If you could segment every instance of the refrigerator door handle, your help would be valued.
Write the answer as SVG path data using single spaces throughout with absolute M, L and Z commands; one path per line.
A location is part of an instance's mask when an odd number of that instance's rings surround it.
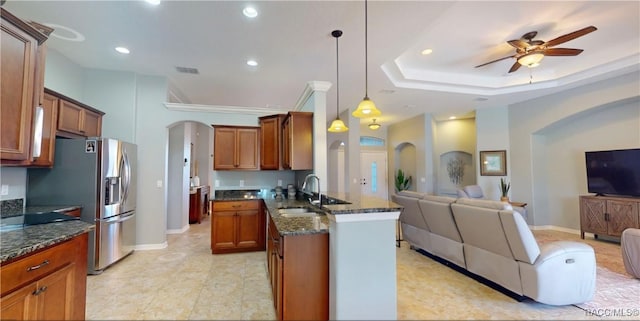
M 121 173 L 123 181 L 122 188 L 123 188 L 123 192 L 122 203 L 126 203 L 128 197 L 131 178 L 131 170 L 128 155 L 124 149 L 122 152 L 122 164 Z
M 134 217 L 136 213 L 132 213 L 125 216 L 121 215 L 116 216 L 104 221 L 103 222 L 107 224 L 111 224 L 120 223 L 128 220 Z

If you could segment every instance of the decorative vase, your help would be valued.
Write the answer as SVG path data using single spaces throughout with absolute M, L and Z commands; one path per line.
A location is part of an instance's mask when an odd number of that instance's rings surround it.
M 507 196 L 502 196 L 501 198 L 500 196 L 500 201 L 505 202 L 509 202 L 509 197 Z

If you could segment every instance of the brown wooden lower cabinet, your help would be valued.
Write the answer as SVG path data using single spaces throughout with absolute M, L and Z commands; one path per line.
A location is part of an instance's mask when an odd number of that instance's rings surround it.
M 77 237 L 31 255 L 25 256 L 3 264 L 0 270 L 1 295 L 0 300 L 0 314 L 3 320 L 85 320 L 86 290 L 87 248 L 87 232 Z
M 580 214 L 581 238 L 584 239 L 584 232 L 593 233 L 596 239 L 599 235 L 603 235 L 617 237 L 621 237 L 622 232 L 627 228 L 640 228 L 640 198 L 623 197 L 593 196 L 584 195 L 580 197 Z
M 329 234 L 280 235 L 274 223 L 269 217 L 268 231 L 267 260 L 276 314 L 279 320 L 329 320 Z
M 242 201 L 213 201 L 211 225 L 211 248 L 213 254 L 258 251 L 265 251 L 265 217 L 263 204 L 263 200 L 246 200 Z

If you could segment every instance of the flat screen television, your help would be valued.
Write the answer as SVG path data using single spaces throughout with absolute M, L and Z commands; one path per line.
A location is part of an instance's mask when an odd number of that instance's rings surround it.
M 588 192 L 600 195 L 612 195 L 631 196 L 640 197 L 640 149 L 625 149 L 623 150 L 591 151 L 585 152 Z

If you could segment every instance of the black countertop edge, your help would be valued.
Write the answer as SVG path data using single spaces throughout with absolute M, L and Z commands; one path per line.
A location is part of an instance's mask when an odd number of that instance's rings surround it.
M 76 236 L 90 231 L 95 229 L 95 225 L 79 220 L 68 221 L 46 224 L 27 226 L 23 228 L 9 231 L 0 232 L 0 263 L 4 264 L 5 262 L 13 260 L 36 251 L 68 240 Z

